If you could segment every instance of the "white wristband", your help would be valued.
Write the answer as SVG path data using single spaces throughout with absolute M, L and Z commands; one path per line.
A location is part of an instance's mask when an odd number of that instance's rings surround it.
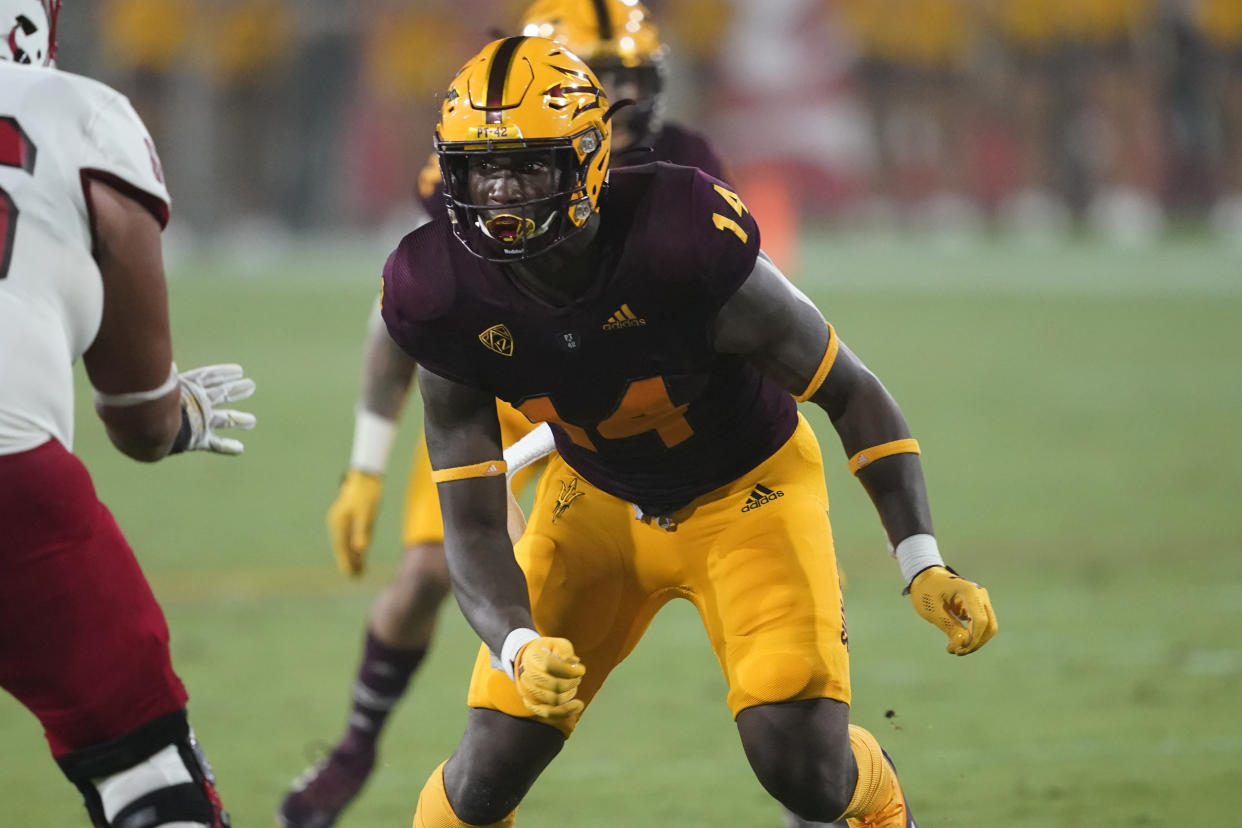
M 350 466 L 361 471 L 381 476 L 385 471 L 392 445 L 396 434 L 397 423 L 360 407 L 356 413 L 354 434 L 350 462 Z
M 102 406 L 113 407 L 131 407 L 164 397 L 178 387 L 179 375 L 175 362 L 171 366 L 169 376 L 164 383 L 153 390 L 113 394 L 105 393 L 92 388 L 95 403 Z
M 529 628 L 516 628 L 509 633 L 502 647 L 499 669 L 503 669 L 511 680 L 515 678 L 515 667 L 514 662 L 521 648 L 531 641 L 541 637 L 537 632 Z
M 944 562 L 939 552 L 935 537 L 929 534 L 917 534 L 906 538 L 898 544 L 893 553 L 897 560 L 907 588 L 918 573 L 931 566 L 945 566 Z

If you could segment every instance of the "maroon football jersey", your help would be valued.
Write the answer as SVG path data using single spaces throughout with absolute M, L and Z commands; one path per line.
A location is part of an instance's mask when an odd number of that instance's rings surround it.
M 659 515 L 739 477 L 771 455 L 793 432 L 797 415 L 792 397 L 739 357 L 715 353 L 711 343 L 715 315 L 753 269 L 759 249 L 759 230 L 739 198 L 721 183 L 696 169 L 661 163 L 613 170 L 600 206 L 601 224 L 593 247 L 600 252 L 597 276 L 585 293 L 566 306 L 552 306 L 515 285 L 504 268 L 473 256 L 455 236 L 447 217 L 431 221 L 405 237 L 384 268 L 383 316 L 392 338 L 429 371 L 485 391 L 514 405 L 533 421 L 550 421 L 563 459 L 594 485 Z
M 612 162 L 614 169 L 627 165 L 638 165 L 663 161 L 690 167 L 697 167 L 712 176 L 723 181 L 727 179 L 720 159 L 705 137 L 678 125 L 670 123 L 665 125 L 651 142 L 646 142 L 641 146 L 614 155 Z M 438 217 L 446 211 L 444 192 L 436 155 L 432 155 L 420 174 L 416 194 L 420 203 L 430 217 Z

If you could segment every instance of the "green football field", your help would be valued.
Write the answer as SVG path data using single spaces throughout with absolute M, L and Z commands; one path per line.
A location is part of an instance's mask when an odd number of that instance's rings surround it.
M 807 410 L 825 445 L 837 550 L 846 576 L 856 721 L 874 730 L 896 760 L 916 815 L 924 828 L 1238 826 L 1242 767 L 1242 251 L 1193 237 L 1129 251 L 1078 242 L 1052 249 L 991 240 L 963 244 L 823 235 L 805 241 L 801 284 L 902 404 L 921 444 L 942 551 L 959 572 L 987 584 L 1001 628 L 984 650 L 960 660 L 944 653 L 944 638 L 909 607 L 876 518 L 822 412 Z M 174 661 L 191 692 L 190 713 L 238 828 L 266 826 L 287 785 L 342 730 L 369 602 L 395 570 L 405 462 L 418 426 L 417 405 L 405 417 L 367 575 L 355 582 L 337 575 L 322 522 L 347 458 L 364 323 L 386 248 L 343 247 L 256 263 L 224 257 L 176 263 L 170 271 L 177 360 L 182 367 L 236 360 L 259 382 L 248 408 L 260 418 L 241 459 L 196 455 L 142 467 L 112 451 L 81 393 L 77 445 L 147 571 L 171 623 Z M 676 826 L 779 828 L 780 812 L 750 775 L 725 703 L 723 681 L 690 605 L 678 601 L 663 612 L 634 656 L 616 672 L 577 733 L 522 806 L 519 825 L 585 828 Z M 380 768 L 341 826 L 408 826 L 418 791 L 430 770 L 451 751 L 464 723 L 464 687 L 477 642 L 452 603 L 444 608 L 436 646 L 385 736 Z M 33 717 L 7 695 L 0 698 L 0 827 L 85 825 L 75 792 L 57 772 Z

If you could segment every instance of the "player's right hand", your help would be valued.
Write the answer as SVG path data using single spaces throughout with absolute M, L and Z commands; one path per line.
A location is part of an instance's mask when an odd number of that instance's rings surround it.
M 950 639 L 946 649 L 951 654 L 966 655 L 980 648 L 994 635 L 998 627 L 986 588 L 962 578 L 943 566 L 930 566 L 915 576 L 909 587 L 912 604 L 920 616 L 946 633 Z
M 327 510 L 326 521 L 337 566 L 344 575 L 358 576 L 364 568 L 366 553 L 371 541 L 372 529 L 378 513 L 382 492 L 382 477 L 352 468 L 347 471 L 336 497 Z
M 541 637 L 532 640 L 522 647 L 514 661 L 514 673 L 517 690 L 526 707 L 541 718 L 565 718 L 580 712 L 585 704 L 575 697 L 586 668 L 575 655 L 572 643 L 562 638 Z

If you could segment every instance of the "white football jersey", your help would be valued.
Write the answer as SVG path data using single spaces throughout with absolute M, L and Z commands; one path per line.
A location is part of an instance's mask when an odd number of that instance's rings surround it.
M 125 96 L 96 81 L 53 69 L 0 62 L 0 455 L 34 448 L 52 437 L 72 449 L 74 404 L 72 365 L 91 344 L 100 326 L 103 296 L 100 273 L 92 255 L 92 218 L 86 197 L 87 180 L 96 177 L 138 201 L 166 224 L 170 203 L 155 149 L 145 127 Z

